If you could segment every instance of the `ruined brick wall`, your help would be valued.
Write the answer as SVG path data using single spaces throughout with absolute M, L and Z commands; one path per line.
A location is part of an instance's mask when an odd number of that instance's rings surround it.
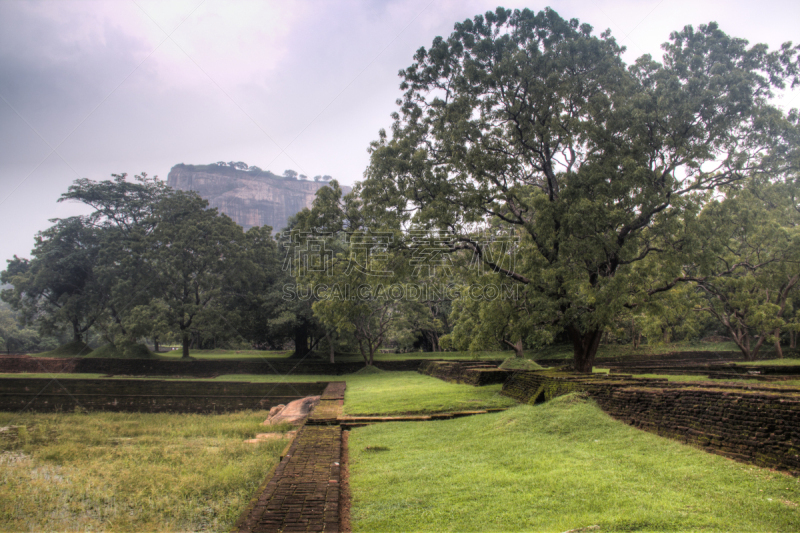
M 597 389 L 590 392 L 602 409 L 615 418 L 642 429 L 700 446 L 708 451 L 762 466 L 788 470 L 797 475 L 800 471 L 800 394 L 755 392 L 682 386 L 665 388 L 637 387 Z
M 426 361 L 421 364 L 418 371 L 423 374 L 438 378 L 448 382 L 468 384 L 476 386 L 504 383 L 513 372 L 497 368 L 497 364 L 502 362 L 487 362 L 439 361 Z
M 323 382 L 305 383 L 271 383 L 137 380 L 47 379 L 25 378 L 1 378 L 0 383 L 0 411 L 19 411 L 24 410 L 69 412 L 78 409 L 109 411 L 146 412 L 207 413 L 266 409 L 301 398 L 321 394 L 328 383 Z
M 287 375 L 341 375 L 355 372 L 365 367 L 363 362 L 331 363 L 314 359 L 299 361 L 285 359 L 209 360 L 173 361 L 154 359 L 53 358 L 45 358 L 22 356 L 0 357 L 0 373 L 60 373 L 64 372 L 108 374 L 112 375 L 161 376 L 179 375 L 184 376 L 206 376 L 228 374 Z M 374 366 L 383 370 L 396 371 L 416 371 L 423 360 L 377 361 Z
M 51 373 L 74 372 L 79 360 L 78 358 L 54 358 L 32 357 L 24 355 L 13 355 L 11 356 L 0 356 L 0 372 L 7 373 Z
M 502 393 L 524 403 L 538 403 L 569 392 L 588 392 L 605 412 L 619 420 L 639 428 L 701 447 L 708 451 L 746 462 L 789 471 L 796 475 L 800 472 L 800 391 L 753 390 L 735 386 L 707 385 L 632 378 L 628 376 L 580 375 L 550 372 L 520 372 L 514 374 L 504 385 Z

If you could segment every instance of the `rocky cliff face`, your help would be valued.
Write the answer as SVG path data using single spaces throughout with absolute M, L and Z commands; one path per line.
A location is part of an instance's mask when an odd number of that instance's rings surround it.
M 259 171 L 247 171 L 213 165 L 190 165 L 178 164 L 171 169 L 168 176 L 167 184 L 174 189 L 195 191 L 221 212 L 226 214 L 246 230 L 251 227 L 268 225 L 273 228 L 273 233 L 280 231 L 286 227 L 289 217 L 306 207 L 310 208 L 318 189 L 328 185 L 324 182 L 317 182 L 283 178 L 267 172 Z M 342 185 L 343 192 L 347 193 L 352 189 Z

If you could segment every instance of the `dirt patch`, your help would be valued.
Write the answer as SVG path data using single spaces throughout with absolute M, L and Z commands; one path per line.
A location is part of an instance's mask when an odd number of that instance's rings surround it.
M 348 533 L 352 532 L 350 519 L 351 495 L 349 485 L 349 451 L 348 443 L 350 431 L 342 431 L 341 463 L 340 476 L 340 492 L 339 505 L 340 533 Z

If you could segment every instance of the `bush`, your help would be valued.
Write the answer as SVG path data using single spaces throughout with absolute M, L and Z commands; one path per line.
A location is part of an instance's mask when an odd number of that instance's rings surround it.
M 96 358 L 142 359 L 146 359 L 157 358 L 157 356 L 150 351 L 148 347 L 143 344 L 138 344 L 131 342 L 122 342 L 116 345 L 114 344 L 107 344 L 93 351 L 89 357 Z
M 512 357 L 505 360 L 500 366 L 501 369 L 508 370 L 540 370 L 545 368 L 531 360 L 523 358 Z
M 85 343 L 79 340 L 74 340 L 50 351 L 39 353 L 38 356 L 45 357 L 63 357 L 86 356 L 92 352 L 92 348 Z

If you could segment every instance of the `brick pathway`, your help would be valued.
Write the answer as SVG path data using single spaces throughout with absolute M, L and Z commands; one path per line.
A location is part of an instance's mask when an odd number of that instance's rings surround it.
M 269 533 L 314 532 L 339 533 L 340 471 L 342 436 L 342 427 L 357 427 L 377 422 L 438 420 L 505 410 L 493 409 L 413 416 L 379 417 L 346 417 L 342 415 L 346 382 L 331 382 L 322 394 L 319 403 L 311 413 L 284 457 L 275 469 L 274 474 L 261 488 L 258 496 L 236 524 L 235 531 L 242 533 Z
M 339 529 L 340 467 L 341 455 L 341 428 L 335 421 L 342 414 L 345 382 L 331 382 L 323 393 L 320 401 L 275 470 L 274 474 L 261 491 L 257 499 L 236 525 L 235 530 L 241 533 L 314 532 L 337 533 Z

